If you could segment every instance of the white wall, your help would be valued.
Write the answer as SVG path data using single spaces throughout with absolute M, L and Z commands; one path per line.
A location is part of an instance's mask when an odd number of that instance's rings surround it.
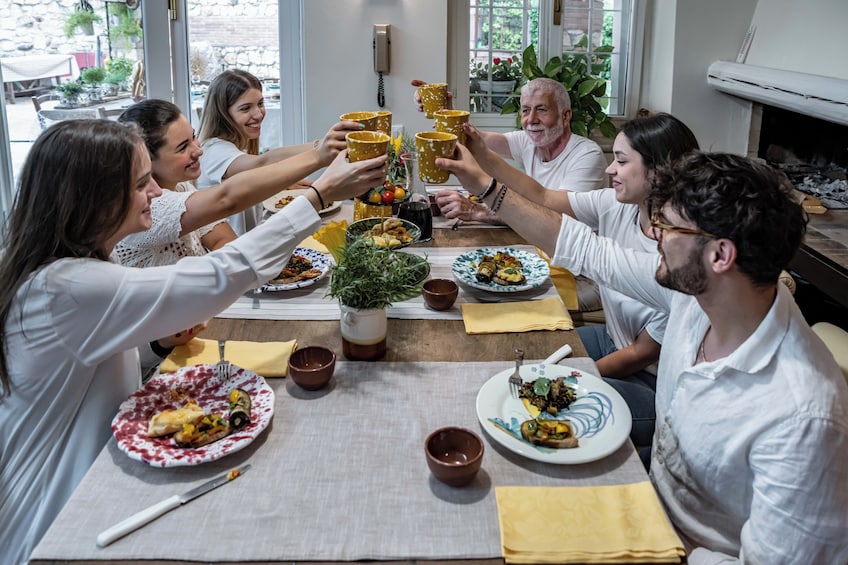
M 759 0 L 752 21 L 756 28 L 746 62 L 748 64 L 844 79 L 848 79 L 848 1 L 843 0 Z
M 758 0 L 713 0 L 709 2 L 694 0 L 653 0 L 648 16 L 647 44 L 644 56 L 641 105 L 653 111 L 669 111 L 689 126 L 697 136 L 702 149 L 746 154 L 751 103 L 719 92 L 707 84 L 707 71 L 709 64 L 716 60 L 735 60 Z
M 312 139 L 323 135 L 338 119 L 339 115 L 346 112 L 376 110 L 378 74 L 373 71 L 372 56 L 372 24 L 377 23 L 391 23 L 391 72 L 384 75 L 386 110 L 393 111 L 393 125 L 404 125 L 406 132 L 411 134 L 432 129 L 432 122 L 419 113 L 412 102 L 413 90 L 409 82 L 416 78 L 431 82 L 445 82 L 447 77 L 447 0 L 309 0 L 304 3 L 304 98 L 307 138 Z

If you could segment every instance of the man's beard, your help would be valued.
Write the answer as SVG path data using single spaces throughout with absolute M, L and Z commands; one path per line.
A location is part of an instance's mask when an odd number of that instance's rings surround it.
M 556 125 L 549 128 L 544 128 L 544 134 L 538 141 L 535 136 L 530 138 L 532 143 L 536 147 L 546 147 L 559 139 L 564 134 L 564 126 L 562 122 L 558 122 Z M 540 131 L 538 130 L 528 130 L 531 131 Z
M 691 295 L 696 296 L 705 292 L 707 287 L 707 274 L 702 259 L 702 254 L 704 246 L 703 244 L 696 247 L 689 255 L 686 262 L 683 265 L 672 270 L 669 266 L 667 260 L 665 263 L 666 269 L 664 273 L 661 273 L 662 265 L 658 268 L 656 275 L 657 282 L 662 286 Z

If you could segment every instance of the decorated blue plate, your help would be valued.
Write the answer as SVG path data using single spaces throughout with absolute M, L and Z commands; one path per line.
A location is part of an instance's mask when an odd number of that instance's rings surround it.
M 323 278 L 329 270 L 330 264 L 330 260 L 329 256 L 316 250 L 303 247 L 296 247 L 292 255 L 299 255 L 307 259 L 311 262 L 314 269 L 316 269 L 320 272 L 314 276 L 290 282 L 283 282 L 277 278 L 260 287 L 260 291 L 286 291 L 306 287 L 314 284 Z
M 520 431 L 521 423 L 532 418 L 521 400 L 511 397 L 508 380 L 514 369 L 507 369 L 495 375 L 483 385 L 477 395 L 476 408 L 480 424 L 491 438 L 513 452 L 534 460 L 558 464 L 578 464 L 598 460 L 616 451 L 628 438 L 631 430 L 632 418 L 628 406 L 618 392 L 601 379 L 590 374 L 565 366 L 553 364 L 527 364 L 520 368 L 521 378 L 528 383 L 542 376 L 551 380 L 566 376 L 566 382 L 578 396 L 571 405 L 556 416 L 545 414 L 546 419 L 569 420 L 580 443 L 576 448 L 558 449 L 532 444 L 523 438 Z
M 515 249 L 508 247 L 501 248 L 489 248 L 479 249 L 459 255 L 452 265 L 452 272 L 458 281 L 473 288 L 498 293 L 513 293 L 532 289 L 537 287 L 549 279 L 550 271 L 547 262 L 535 253 Z M 521 271 L 526 279 L 525 284 L 515 285 L 503 285 L 492 282 L 481 282 L 476 279 L 477 269 L 480 261 L 484 255 L 494 256 L 497 252 L 505 252 L 517 258 L 522 264 Z
M 365 237 L 370 230 L 385 220 L 395 220 L 400 222 L 403 227 L 408 233 L 411 236 L 412 240 L 390 248 L 393 249 L 398 249 L 412 244 L 418 241 L 421 236 L 421 232 L 418 226 L 409 221 L 392 217 L 381 218 L 377 217 L 373 217 L 356 221 L 348 226 L 346 232 L 346 239 L 349 243 L 358 237 Z

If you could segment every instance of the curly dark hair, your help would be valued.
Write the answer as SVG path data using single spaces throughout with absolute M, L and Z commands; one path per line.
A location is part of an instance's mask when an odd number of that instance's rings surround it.
M 743 157 L 729 154 L 696 152 L 685 156 L 670 164 L 657 169 L 649 202 L 649 210 L 658 210 L 668 206 L 683 217 L 695 223 L 698 228 L 717 237 L 731 240 L 737 248 L 736 265 L 757 287 L 775 284 L 782 269 L 786 268 L 799 247 L 806 231 L 807 215 L 791 195 L 792 185 L 785 176 L 768 166 Z
M 119 118 L 120 123 L 136 123 L 141 130 L 148 150 L 152 160 L 158 158 L 158 151 L 165 143 L 165 135 L 169 126 L 180 118 L 182 113 L 179 107 L 168 101 L 156 99 L 149 99 L 137 103 L 126 109 Z

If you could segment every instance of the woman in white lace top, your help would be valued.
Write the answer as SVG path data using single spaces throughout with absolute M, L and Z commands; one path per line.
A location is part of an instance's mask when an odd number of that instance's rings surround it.
M 346 122 L 337 124 L 312 149 L 279 162 L 234 176 L 207 190 L 197 191 L 192 182 L 201 175 L 199 159 L 203 152 L 196 139 L 192 126 L 177 106 L 167 101 L 154 99 L 143 101 L 128 108 L 120 117 L 121 122 L 136 124 L 140 129 L 151 157 L 153 178 L 164 189 L 161 196 L 152 201 L 153 224 L 149 230 L 131 235 L 117 244 L 115 251 L 124 266 L 145 267 L 172 264 L 184 257 L 199 256 L 221 247 L 237 237 L 225 219 L 276 194 L 282 186 L 288 186 L 323 167 L 330 166 L 313 186 L 344 182 L 338 170 L 331 162 L 346 146 L 344 135 L 356 123 Z

